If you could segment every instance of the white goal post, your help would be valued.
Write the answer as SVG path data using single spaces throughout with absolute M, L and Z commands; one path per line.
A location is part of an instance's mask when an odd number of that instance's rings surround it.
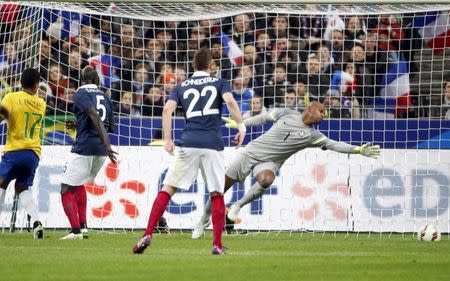
M 201 47 L 210 48 L 215 62 L 211 74 L 229 80 L 244 117 L 250 117 L 272 108 L 285 107 L 301 112 L 309 102 L 316 100 L 326 104 L 328 119 L 317 128 L 332 139 L 359 145 L 364 142 L 379 144 L 383 150 L 378 160 L 311 149 L 294 154 L 283 166 L 270 190 L 260 199 L 244 207 L 241 212 L 241 222 L 234 228 L 261 231 L 397 232 L 406 233 L 415 232 L 427 223 L 436 224 L 441 232 L 450 232 L 450 53 L 450 3 L 445 1 L 423 1 L 412 4 L 407 1 L 364 3 L 353 1 L 178 1 L 162 1 L 155 3 L 144 1 L 72 2 L 0 1 L 0 97 L 20 89 L 20 74 L 24 67 L 38 67 L 42 80 L 39 95 L 47 101 L 47 115 L 43 132 L 43 153 L 32 189 L 45 227 L 64 228 L 69 226 L 60 202 L 60 175 L 77 132 L 64 128 L 64 121 L 72 118 L 72 97 L 79 84 L 80 69 L 86 65 L 94 66 L 100 75 L 102 87 L 113 99 L 117 131 L 109 136 L 119 154 L 119 166 L 106 163 L 93 184 L 88 184 L 88 226 L 97 229 L 145 229 L 152 202 L 161 186 L 170 157 L 161 146 L 161 111 L 172 87 L 192 74 L 192 55 Z M 189 191 L 174 195 L 165 215 L 172 229 L 190 229 L 200 218 L 207 195 L 207 188 L 200 177 Z M 227 206 L 242 197 L 256 179 L 249 177 L 244 184 L 237 185 L 225 195 Z M 0 228 L 9 228 L 14 194 L 9 187 L 4 208 L 0 212 Z M 230 144 L 232 133 L 223 126 L 227 165 L 237 152 Z M 174 138 L 180 138 L 183 127 L 183 112 L 176 111 Z M 247 141 L 253 140 L 271 127 L 267 125 L 249 129 Z M 17 225 L 26 225 L 26 215 L 19 205 Z M 5 142 L 6 126 L 1 124 L 1 146 Z

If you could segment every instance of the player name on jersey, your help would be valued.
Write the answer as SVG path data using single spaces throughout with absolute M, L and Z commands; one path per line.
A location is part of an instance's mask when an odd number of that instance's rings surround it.
M 214 77 L 203 77 L 205 78 L 194 79 L 192 78 L 185 81 L 181 83 L 181 86 L 198 85 L 204 84 L 207 83 L 214 82 L 218 81 L 218 78 Z

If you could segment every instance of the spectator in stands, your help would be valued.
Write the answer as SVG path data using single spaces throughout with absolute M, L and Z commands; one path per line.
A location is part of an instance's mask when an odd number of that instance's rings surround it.
M 289 15 L 279 14 L 271 19 L 271 26 L 268 30 L 269 35 L 273 38 L 280 38 L 284 37 L 288 38 L 290 34 L 289 33 Z
M 112 44 L 116 43 L 117 39 L 112 32 L 112 25 L 111 18 L 107 16 L 102 16 L 100 23 L 100 34 L 99 36 L 103 45 L 105 52 L 108 52 L 110 48 L 111 44 Z
M 321 96 L 323 96 L 329 88 L 330 82 L 330 75 L 325 74 L 321 74 L 321 68 L 319 59 L 316 54 L 311 54 L 306 63 L 302 68 L 303 69 L 299 72 L 303 74 L 299 77 L 299 81 L 303 81 L 308 88 L 307 92 L 310 94 L 308 96 L 310 101 L 319 101 Z
M 218 61 L 216 60 L 212 60 L 210 66 L 210 76 L 218 78 L 221 78 L 220 74 L 221 74 Z
M 211 51 L 212 59 L 217 63 L 218 69 L 218 78 L 222 78 L 227 80 L 231 80 L 232 76 L 232 67 L 231 63 L 229 59 L 223 52 L 222 44 L 221 44 L 220 40 L 216 40 L 214 39 L 212 40 L 211 41 Z
M 274 69 L 270 78 L 265 82 L 263 90 L 264 106 L 268 108 L 273 107 L 277 103 L 281 103 L 286 89 L 290 84 L 287 79 L 286 65 L 282 64 L 277 64 Z
M 43 82 L 39 83 L 38 93 L 37 91 L 38 96 L 46 101 L 46 111 L 45 116 L 50 116 L 54 114 L 55 110 L 55 98 L 50 87 L 47 83 Z
M 81 73 L 81 69 L 83 69 L 86 65 L 86 64 L 82 59 L 80 51 L 81 50 L 77 47 L 73 47 L 70 52 L 69 54 L 66 73 L 69 80 L 69 83 L 74 83 L 78 88 L 80 79 Z
M 158 117 L 162 116 L 163 106 L 164 108 L 164 102 L 163 93 L 161 89 L 161 88 L 156 85 L 153 85 L 153 87 L 150 87 L 147 93 L 144 97 L 142 111 L 142 115 L 145 116 Z
M 36 63 L 41 67 L 39 67 L 41 78 L 46 79 L 48 75 L 48 71 L 50 67 L 51 62 L 56 61 L 53 56 L 48 39 L 43 38 L 40 42 L 39 49 L 40 54 L 38 58 L 36 59 L 41 59 Z
M 443 110 L 444 114 L 443 114 L 445 119 L 450 120 L 450 80 L 448 80 L 443 83 L 443 106 L 444 104 Z
M 236 101 L 241 112 L 245 112 L 249 110 L 250 108 L 250 102 L 253 96 L 254 95 L 252 90 L 246 87 L 244 83 L 244 79 L 242 76 L 238 76 L 233 79 L 232 86 L 232 92 L 233 96 Z M 222 111 L 222 115 L 227 116 L 230 114 L 225 102 L 223 104 Z
M 138 104 L 142 104 L 143 96 L 146 91 L 150 88 L 153 81 L 150 80 L 149 70 L 147 66 L 141 63 L 137 65 L 134 71 L 132 83 L 131 81 L 132 89 L 132 91 L 135 95 L 135 102 Z
M 180 65 L 178 65 L 175 69 L 174 76 L 175 80 L 175 84 L 178 84 L 186 80 L 187 79 L 187 75 L 186 71 L 184 67 Z
M 330 74 L 333 72 L 333 68 L 334 60 L 331 56 L 329 47 L 325 44 L 324 43 L 320 45 L 319 46 L 316 52 L 318 58 L 320 63 L 320 72 L 324 74 Z
M 386 74 L 387 70 L 388 62 L 388 57 L 385 51 L 378 51 L 378 33 L 367 33 L 363 38 L 363 43 L 365 51 L 365 64 L 368 68 L 370 72 L 374 74 L 374 81 L 381 81 L 382 77 Z
M 286 88 L 288 89 L 284 92 L 283 101 L 282 103 L 279 103 L 274 106 L 277 108 L 287 108 L 295 110 L 297 106 L 297 99 L 295 90 L 292 88 Z
M 203 28 L 205 31 L 207 36 L 205 37 L 209 38 L 216 37 L 216 36 L 220 30 L 219 20 L 217 19 L 204 19 L 198 21 L 199 26 Z
M 86 58 L 94 56 L 105 53 L 105 49 L 103 45 L 102 44 L 102 40 L 96 33 L 96 32 L 95 28 L 89 25 L 82 25 L 80 33 L 80 49 L 81 47 L 80 53 L 84 56 L 82 57 Z
M 161 69 L 161 75 L 157 78 L 156 82 L 162 85 L 163 89 L 163 93 L 164 97 L 168 97 L 169 96 L 172 89 L 176 84 L 176 82 L 173 67 L 171 64 L 164 64 Z
M 265 72 L 265 65 L 261 57 L 257 55 L 255 46 L 249 44 L 244 47 L 244 65 L 250 67 L 254 69 L 254 73 L 253 77 L 254 83 L 254 87 L 263 85 L 264 76 Z
M 64 88 L 67 87 L 68 83 L 68 79 L 62 73 L 61 67 L 60 64 L 56 63 L 51 63 L 49 71 L 47 80 L 49 85 L 52 90 L 52 94 L 56 97 L 60 97 L 63 93 L 64 92 Z
M 244 119 L 255 116 L 261 114 L 265 113 L 267 112 L 267 108 L 263 105 L 263 101 L 262 97 L 255 95 L 254 95 L 251 100 L 250 105 L 250 109 L 242 114 L 243 119 Z
M 364 30 L 365 28 L 361 19 L 359 16 L 353 16 L 346 18 L 345 24 L 346 22 L 345 33 L 345 39 L 348 41 L 362 40 L 366 32 Z
M 348 108 L 343 107 L 342 108 L 340 95 L 338 90 L 330 89 L 325 93 L 323 100 L 324 107 L 327 109 L 326 115 L 331 118 L 351 118 L 350 113 Z
M 155 81 L 157 76 L 158 76 L 161 71 L 161 65 L 160 61 L 164 61 L 163 52 L 163 47 L 160 41 L 155 39 L 151 39 L 147 41 L 145 51 L 145 61 L 148 65 L 149 67 L 149 71 L 155 76 L 153 81 Z
M 262 32 L 264 33 L 260 33 L 257 37 L 256 46 L 256 50 L 257 54 L 261 59 L 265 63 L 273 61 L 272 56 L 272 42 L 271 44 L 272 37 L 267 33 Z M 266 68 L 266 73 L 270 73 L 272 71 L 267 71 L 268 69 Z
M 256 85 L 256 84 L 254 81 L 254 70 L 253 66 L 248 65 L 244 65 L 238 69 L 236 77 L 238 77 L 242 78 L 243 87 L 246 88 L 253 88 L 260 85 Z
M 382 50 L 391 51 L 395 51 L 400 49 L 400 44 L 404 37 L 404 33 L 402 29 L 401 20 L 397 15 L 391 15 L 386 17 L 381 17 L 380 20 L 379 27 L 377 31 L 379 35 L 379 48 Z
M 189 61 L 193 61 L 194 54 L 205 42 L 206 36 L 206 32 L 203 28 L 199 27 L 195 27 L 190 30 L 190 35 L 188 43 L 188 48 L 187 53 L 188 57 L 187 57 Z
M 62 95 L 56 98 L 56 104 L 57 102 L 56 109 L 56 115 L 62 115 L 73 114 L 73 98 L 78 87 L 76 84 L 71 83 L 68 88 L 64 88 Z
M 4 75 L 8 76 L 13 73 L 21 73 L 21 62 L 19 57 L 18 56 L 19 52 L 17 52 L 15 43 L 6 43 L 1 51 L 0 49 L 0 73 L 4 73 Z
M 169 62 L 176 62 L 177 58 L 175 57 L 177 56 L 176 51 L 176 45 L 173 36 L 173 34 L 168 31 L 164 29 L 163 30 L 159 30 L 156 34 L 156 38 L 160 43 L 162 46 L 165 60 Z
M 119 114 L 117 115 L 122 116 L 139 117 L 141 115 L 139 111 L 135 106 L 133 102 L 133 93 L 128 91 L 126 91 L 122 93 L 121 97 L 120 102 L 114 109 L 115 114 Z
M 307 90 L 307 86 L 306 86 L 305 82 L 301 81 L 297 81 L 296 83 L 295 81 L 293 88 L 296 94 L 297 106 L 299 109 L 299 110 L 303 111 L 309 103 L 309 94 Z
M 358 99 L 359 104 L 364 107 L 366 105 L 370 103 L 375 94 L 375 81 L 374 74 L 370 72 L 369 68 L 365 62 L 365 54 L 364 45 L 355 43 L 355 45 L 350 49 L 349 53 L 349 57 L 348 61 L 354 63 L 354 73 L 356 88 L 354 96 Z
M 307 40 L 310 49 L 314 48 L 314 45 L 320 44 L 322 38 L 322 34 L 324 33 L 326 26 L 326 21 L 323 15 L 317 15 L 309 14 L 300 16 L 300 38 Z
M 336 67 L 340 68 L 340 64 L 343 62 L 344 56 L 344 36 L 343 31 L 339 30 L 333 30 L 331 34 L 331 40 L 329 44 L 331 52 L 331 56 L 333 60 L 336 65 Z
M 250 16 L 247 14 L 242 14 L 234 17 L 233 23 L 233 28 L 231 33 L 233 41 L 237 43 L 242 50 L 245 44 L 253 43 L 255 39 L 255 35 L 252 26 Z

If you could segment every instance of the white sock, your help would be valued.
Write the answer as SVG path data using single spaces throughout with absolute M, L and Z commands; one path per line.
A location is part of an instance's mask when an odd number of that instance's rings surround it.
M 241 208 L 247 204 L 262 196 L 266 190 L 260 186 L 258 182 L 256 182 L 244 196 L 239 200 L 235 203 Z
M 0 189 L 0 214 L 1 214 L 5 199 L 6 192 L 7 191 L 1 188 Z
M 212 206 L 211 201 L 209 198 L 205 205 L 203 214 L 201 218 L 201 223 L 204 224 L 208 223 L 210 221 L 210 217 L 212 212 Z
M 38 213 L 34 200 L 33 200 L 31 192 L 29 190 L 25 190 L 19 194 L 19 199 L 21 204 L 25 209 L 30 216 L 31 216 L 32 222 L 39 221 L 40 221 L 38 214 Z

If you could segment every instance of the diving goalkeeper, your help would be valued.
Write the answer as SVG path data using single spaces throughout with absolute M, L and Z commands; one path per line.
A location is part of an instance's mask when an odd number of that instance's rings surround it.
M 275 124 L 265 133 L 249 143 L 232 162 L 226 172 L 224 193 L 236 182 L 244 182 L 246 177 L 252 172 L 256 177 L 256 182 L 242 198 L 231 206 L 227 216 L 231 220 L 235 220 L 241 208 L 245 205 L 262 196 L 266 190 L 270 187 L 275 179 L 276 173 L 288 158 L 297 152 L 309 147 L 319 147 L 324 150 L 329 149 L 337 152 L 351 154 L 360 154 L 367 157 L 376 158 L 381 154 L 379 145 L 372 146 L 368 143 L 361 146 L 355 146 L 342 142 L 331 140 L 313 127 L 324 119 L 324 106 L 317 102 L 311 102 L 302 114 L 296 111 L 285 109 L 276 109 L 268 113 L 255 116 L 244 120 L 246 126 L 260 125 L 269 121 Z M 193 228 L 192 239 L 199 239 L 203 234 L 205 228 L 210 224 L 211 204 L 208 200 L 201 221 Z M 224 118 L 227 128 L 237 128 L 237 124 L 232 119 Z

